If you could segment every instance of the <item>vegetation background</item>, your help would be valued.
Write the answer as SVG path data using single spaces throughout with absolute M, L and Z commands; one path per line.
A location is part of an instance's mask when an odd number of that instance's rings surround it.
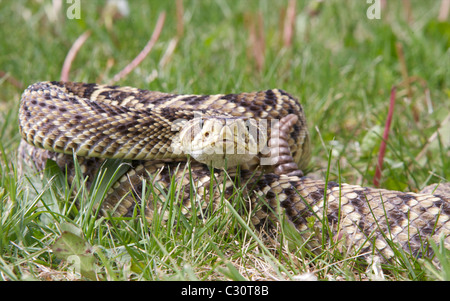
M 111 83 L 167 92 L 197 94 L 233 93 L 278 88 L 285 90 L 298 98 L 305 110 L 311 135 L 313 157 L 309 168 L 313 176 L 373 187 L 382 134 L 386 124 L 392 87 L 396 87 L 394 111 L 379 186 L 385 188 L 406 191 L 418 191 L 426 185 L 450 179 L 450 87 L 450 44 L 449 1 L 423 1 L 419 0 L 387 1 L 268 1 L 207 0 L 203 1 L 94 1 L 0 0 L 0 279 L 78 279 L 83 277 L 101 279 L 208 279 L 259 280 L 293 279 L 302 275 L 319 279 L 373 279 L 375 274 L 385 279 L 445 279 L 450 271 L 438 271 L 427 261 L 404 258 L 397 264 L 386 266 L 382 275 L 360 263 L 354 255 L 333 248 L 317 255 L 285 243 L 284 231 L 275 247 L 264 244 L 250 228 L 242 226 L 238 217 L 222 213 L 205 223 L 190 221 L 192 226 L 174 233 L 163 227 L 146 231 L 145 221 L 115 220 L 112 224 L 96 221 L 86 212 L 70 206 L 70 185 L 62 184 L 56 187 L 35 175 L 18 176 L 16 155 L 20 137 L 17 117 L 20 94 L 30 84 L 40 81 L 66 79 L 73 81 Z M 67 232 L 76 234 L 95 257 L 95 275 L 74 270 L 71 264 L 55 255 L 51 247 Z M 120 72 L 137 57 L 142 60 L 126 74 Z M 235 230 L 224 231 L 219 221 L 230 221 Z M 59 199 L 65 206 L 49 206 Z M 153 46 L 148 54 L 140 53 L 147 46 Z M 370 18 L 374 12 L 379 12 L 379 18 Z M 89 193 L 84 200 L 89 203 Z

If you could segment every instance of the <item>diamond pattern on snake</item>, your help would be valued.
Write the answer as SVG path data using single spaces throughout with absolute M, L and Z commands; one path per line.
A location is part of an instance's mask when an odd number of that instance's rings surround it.
M 194 200 L 208 200 L 201 206 L 203 210 L 217 209 L 217 203 L 223 194 L 228 199 L 233 191 L 233 179 L 238 176 L 241 182 L 246 184 L 244 190 L 246 206 L 253 209 L 252 222 L 255 228 L 270 231 L 277 222 L 280 214 L 284 214 L 300 233 L 307 233 L 311 217 L 315 218 L 314 228 L 320 229 L 325 218 L 334 232 L 325 234 L 357 249 L 362 253 L 373 251 L 388 260 L 394 256 L 390 243 L 396 243 L 404 250 L 416 256 L 429 256 L 425 252 L 429 238 L 439 243 L 442 237 L 445 248 L 450 249 L 450 195 L 447 183 L 439 185 L 439 190 L 428 190 L 423 193 L 401 192 L 316 180 L 302 174 L 311 155 L 308 131 L 303 110 L 298 100 L 286 92 L 278 89 L 249 93 L 206 95 L 179 95 L 127 87 L 68 82 L 41 82 L 29 86 L 22 95 L 19 113 L 20 131 L 22 138 L 19 151 L 22 163 L 42 171 L 48 159 L 52 159 L 64 170 L 68 172 L 69 180 L 75 176 L 73 154 L 77 157 L 88 186 L 106 159 L 127 159 L 129 170 L 113 184 L 101 205 L 100 213 L 121 216 L 130 216 L 136 208 L 136 202 L 141 202 L 143 179 L 167 189 L 173 177 L 182 187 L 182 207 L 185 214 L 192 212 L 190 208 L 200 203 Z M 150 222 L 156 210 L 161 210 L 161 205 L 153 202 L 151 194 L 142 213 Z M 186 172 L 188 165 L 191 173 Z

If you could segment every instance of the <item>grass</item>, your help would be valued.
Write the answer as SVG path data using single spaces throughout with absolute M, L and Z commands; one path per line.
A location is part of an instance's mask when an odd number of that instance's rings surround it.
M 150 53 L 141 64 L 117 84 L 170 92 L 198 94 L 234 93 L 279 87 L 296 96 L 303 105 L 310 129 L 313 157 L 310 166 L 314 176 L 356 184 L 372 186 L 382 132 L 387 115 L 391 88 L 397 86 L 397 99 L 381 177 L 381 187 L 405 191 L 417 191 L 429 184 L 450 179 L 448 116 L 450 109 L 448 81 L 450 77 L 450 22 L 438 20 L 440 1 L 390 1 L 381 13 L 381 19 L 369 20 L 365 15 L 369 5 L 362 1 L 299 1 L 296 5 L 293 37 L 286 45 L 282 37 L 290 28 L 286 20 L 288 1 L 183 1 L 183 10 L 172 1 L 129 2 L 129 15 L 118 18 L 106 8 L 106 1 L 81 1 L 81 19 L 68 19 L 65 13 L 69 5 L 63 1 L 61 10 L 54 15 L 51 1 L 4 1 L 0 2 L 0 31 L 5 38 L 0 40 L 0 275 L 1 279 L 78 279 L 83 277 L 65 260 L 61 260 L 50 248 L 67 233 L 75 233 L 96 258 L 95 266 L 98 279 L 177 280 L 258 280 L 291 279 L 312 272 L 317 279 L 366 280 L 374 275 L 354 256 L 328 243 L 320 252 L 312 252 L 286 222 L 280 224 L 279 236 L 270 243 L 248 225 L 248 215 L 241 216 L 230 210 L 218 210 L 204 221 L 183 217 L 176 206 L 177 188 L 175 184 L 163 200 L 172 219 L 166 226 L 139 218 L 114 218 L 95 220 L 92 213 L 95 198 L 92 193 L 82 188 L 77 191 L 76 198 L 82 205 L 79 210 L 73 206 L 72 183 L 68 183 L 62 174 L 51 172 L 43 179 L 31 173 L 20 179 L 17 174 L 16 150 L 20 140 L 17 118 L 19 95 L 30 83 L 46 80 L 58 80 L 65 57 L 75 40 L 89 29 L 91 33 L 73 61 L 69 75 L 71 81 L 108 82 L 140 52 L 150 38 L 159 14 L 165 10 L 166 18 L 160 37 Z M 444 268 L 440 272 L 428 263 L 397 254 L 400 263 L 385 267 L 383 277 L 389 280 L 422 280 L 449 279 L 448 258 L 443 249 L 439 254 Z M 230 202 L 234 205 L 243 202 L 238 194 Z M 411 20 L 407 20 L 408 6 L 404 3 L 411 3 Z M 222 207 L 232 209 L 225 200 Z M 77 186 L 83 187 L 80 177 Z

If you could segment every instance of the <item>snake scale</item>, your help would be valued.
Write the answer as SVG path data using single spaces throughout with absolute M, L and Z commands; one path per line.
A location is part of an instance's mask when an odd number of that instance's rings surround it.
M 152 201 L 164 192 L 174 178 L 183 193 L 180 200 L 183 213 L 189 215 L 193 206 L 199 206 L 205 211 L 217 209 L 222 194 L 227 198 L 232 196 L 236 179 L 241 181 L 247 208 L 253 210 L 251 221 L 256 228 L 264 227 L 270 230 L 277 221 L 281 210 L 300 233 L 308 233 L 313 219 L 314 229 L 320 229 L 325 219 L 331 227 L 333 233 L 325 233 L 329 238 L 354 248 L 360 253 L 371 252 L 382 255 L 387 261 L 394 256 L 390 243 L 395 243 L 413 256 L 428 256 L 429 247 L 428 239 L 443 243 L 450 250 L 450 194 L 445 192 L 439 194 L 402 192 L 315 180 L 306 176 L 301 172 L 306 166 L 310 157 L 309 140 L 305 117 L 300 103 L 286 92 L 276 89 L 251 93 L 207 95 L 179 95 L 126 87 L 67 82 L 41 82 L 29 86 L 22 95 L 19 113 L 20 131 L 23 138 L 19 150 L 20 159 L 40 170 L 44 169 L 46 160 L 52 159 L 73 178 L 74 174 L 73 152 L 77 155 L 82 171 L 88 178 L 88 187 L 106 157 L 130 160 L 129 169 L 109 190 L 101 206 L 101 213 L 109 212 L 121 216 L 131 216 L 138 202 L 145 200 L 144 216 L 150 220 L 161 205 Z M 246 144 L 253 145 L 259 141 L 264 144 L 248 156 L 239 154 L 237 163 L 230 159 L 231 165 L 241 164 L 240 170 L 230 166 L 226 173 L 222 167 L 227 165 L 227 156 L 221 154 L 219 161 L 208 155 L 205 162 L 193 160 L 201 151 L 188 152 L 180 146 L 183 140 L 190 140 L 190 147 L 205 146 L 198 138 L 206 139 L 217 136 L 210 146 L 222 151 L 229 147 L 236 152 L 236 145 Z M 251 120 L 255 122 L 265 121 L 266 128 L 259 128 L 252 134 L 248 123 L 244 126 L 239 122 Z M 154 194 L 143 196 L 143 179 L 157 187 Z M 218 139 L 226 142 L 218 147 Z M 244 148 L 245 154 L 250 153 L 250 149 Z M 191 123 L 199 118 L 200 123 Z M 210 159 L 213 167 L 207 164 Z

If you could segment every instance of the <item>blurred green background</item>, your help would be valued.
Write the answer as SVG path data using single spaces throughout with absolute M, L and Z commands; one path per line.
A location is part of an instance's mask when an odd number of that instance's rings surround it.
M 29 261 L 29 253 L 44 252 L 58 232 L 50 227 L 46 231 L 36 216 L 17 205 L 16 200 L 27 199 L 25 185 L 16 175 L 16 150 L 20 140 L 17 117 L 20 95 L 27 86 L 38 81 L 59 80 L 64 62 L 76 40 L 84 34 L 90 34 L 76 53 L 68 74 L 70 81 L 113 83 L 113 78 L 139 54 L 151 38 L 159 17 L 165 16 L 161 32 L 150 53 L 130 73 L 114 83 L 165 92 L 195 94 L 235 93 L 276 88 L 283 89 L 298 98 L 306 113 L 311 136 L 313 157 L 309 169 L 313 176 L 324 178 L 330 158 L 330 180 L 372 186 L 392 86 L 396 88 L 396 101 L 381 181 L 381 187 L 406 191 L 418 191 L 426 185 L 450 179 L 450 30 L 448 0 L 404 0 L 400 1 L 312 0 L 245 0 L 102 1 L 72 0 L 0 0 L 0 195 L 1 201 L 0 248 L 6 261 L 0 264 L 0 269 L 12 279 L 15 273 L 7 271 L 23 262 L 33 262 L 38 266 L 53 257 Z M 109 240 L 92 236 L 90 243 L 109 245 Z M 207 271 L 205 278 L 209 277 L 209 263 L 198 269 Z M 327 278 L 328 268 L 319 268 L 323 278 Z M 190 264 L 197 265 L 198 256 L 192 256 Z M 172 262 L 184 259 L 176 253 Z M 27 266 L 16 275 L 29 273 Z M 42 265 L 55 268 L 55 264 L 46 263 Z M 410 279 L 418 279 L 417 275 L 409 274 Z M 25 232 L 31 236 L 24 240 Z M 141 240 L 137 234 L 136 245 Z M 380 18 L 368 18 L 374 14 Z M 175 243 L 174 250 L 181 247 Z
M 91 33 L 77 53 L 70 67 L 69 80 L 89 82 L 110 83 L 113 77 L 137 56 L 150 39 L 159 15 L 165 11 L 166 16 L 160 36 L 149 55 L 129 74 L 115 84 L 169 92 L 199 94 L 230 93 L 277 88 L 284 89 L 299 99 L 306 111 L 313 143 L 313 168 L 324 168 L 329 150 L 332 146 L 336 160 L 340 160 L 347 181 L 370 182 L 373 175 L 382 129 L 387 115 L 389 95 L 392 86 L 398 86 L 394 121 L 387 154 L 388 168 L 398 169 L 400 180 L 389 184 L 392 171 L 388 171 L 384 180 L 389 188 L 417 188 L 424 185 L 430 170 L 444 177 L 442 155 L 448 155 L 447 149 L 436 152 L 427 148 L 420 158 L 416 158 L 449 112 L 449 65 L 450 25 L 443 12 L 441 1 L 376 1 L 372 4 L 365 1 L 232 1 L 217 0 L 195 1 L 19 1 L 1 0 L 0 5 L 0 70 L 2 77 L 0 84 L 0 106 L 4 122 L 0 138 L 8 154 L 18 143 L 16 115 L 20 93 L 32 82 L 60 79 L 63 62 L 76 39 L 85 32 Z M 370 12 L 378 12 L 380 19 L 368 19 Z M 415 169 L 421 169 L 422 178 L 416 180 Z

